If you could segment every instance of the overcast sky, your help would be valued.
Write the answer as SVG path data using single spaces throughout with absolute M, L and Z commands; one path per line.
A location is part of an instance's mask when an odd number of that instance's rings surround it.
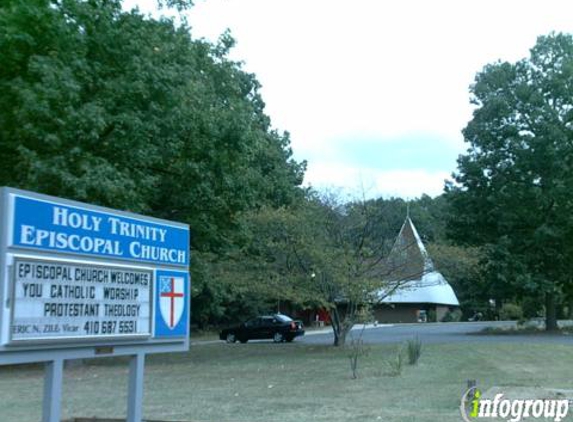
M 309 161 L 305 183 L 318 187 L 342 187 L 352 194 L 359 194 L 364 189 L 369 197 L 384 196 L 417 197 L 424 193 L 434 196 L 442 192 L 444 181 L 456 168 L 456 157 L 466 149 L 461 132 L 471 117 L 468 89 L 476 74 L 485 64 L 498 60 L 515 61 L 527 56 L 537 37 L 552 31 L 573 32 L 573 1 L 484 0 L 476 1 L 446 0 L 195 0 L 196 5 L 187 13 L 194 37 L 203 37 L 213 41 L 228 27 L 237 41 L 231 57 L 243 61 L 245 70 L 255 73 L 262 86 L 261 92 L 274 128 L 291 132 L 292 146 L 296 159 Z M 128 0 L 126 5 L 138 4 L 143 12 L 151 11 L 156 0 Z

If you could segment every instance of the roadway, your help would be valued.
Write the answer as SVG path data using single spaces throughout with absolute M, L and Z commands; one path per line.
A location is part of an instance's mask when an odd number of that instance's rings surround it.
M 514 325 L 514 322 L 461 322 L 457 323 L 429 323 L 368 326 L 362 331 L 362 326 L 353 328 L 348 339 L 358 337 L 361 333 L 364 344 L 387 344 L 404 342 L 416 336 L 425 344 L 448 343 L 481 342 L 516 343 L 542 343 L 573 344 L 573 336 L 556 334 L 547 334 L 543 333 L 531 335 L 484 335 L 478 333 L 487 327 L 505 327 Z M 333 335 L 330 329 L 315 331 L 310 330 L 303 338 L 298 338 L 294 341 L 308 344 L 333 344 Z

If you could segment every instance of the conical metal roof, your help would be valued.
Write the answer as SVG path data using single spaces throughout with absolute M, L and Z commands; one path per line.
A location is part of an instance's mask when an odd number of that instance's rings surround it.
M 452 288 L 442 275 L 434 269 L 434 265 L 409 215 L 403 224 L 390 253 L 386 261 L 388 287 L 379 291 L 379 297 L 383 303 L 430 303 L 454 306 L 459 306 L 458 300 Z
M 410 217 L 407 217 L 401 228 L 389 255 L 386 261 L 386 266 L 390 275 L 389 278 L 393 281 L 400 281 L 415 280 L 421 278 L 423 274 L 428 273 L 434 270 L 434 266 Z

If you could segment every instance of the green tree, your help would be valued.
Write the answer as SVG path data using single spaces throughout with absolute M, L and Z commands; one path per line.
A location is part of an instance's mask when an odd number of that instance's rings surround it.
M 329 311 L 336 346 L 343 346 L 352 327 L 368 318 L 371 306 L 379 302 L 386 295 L 403 286 L 407 280 L 388 280 L 388 276 L 395 268 L 388 268 L 386 258 L 390 242 L 380 241 L 380 227 L 384 227 L 384 215 L 376 211 L 375 202 L 369 201 L 341 202 L 336 195 L 320 195 L 311 192 L 307 200 L 295 207 L 276 209 L 266 208 L 248 215 L 251 237 L 241 257 L 243 266 L 251 267 L 242 271 L 245 275 L 251 272 L 257 276 L 250 279 L 254 289 L 259 289 L 262 297 L 273 297 L 306 307 L 322 307 Z
M 190 223 L 193 234 L 194 295 L 199 302 L 195 316 L 205 321 L 204 312 L 214 317 L 220 316 L 222 303 L 233 294 L 225 279 L 214 279 L 226 250 L 238 247 L 242 230 L 239 216 L 243 212 L 265 206 L 277 207 L 300 200 L 304 165 L 292 159 L 289 135 L 272 129 L 259 92 L 260 86 L 255 76 L 242 70 L 241 65 L 227 58 L 235 40 L 226 32 L 216 44 L 190 38 L 190 29 L 169 19 L 150 19 L 136 11 L 124 12 L 118 0 L 12 0 L 0 2 L 0 184 Z M 165 6 L 186 7 L 192 3 L 187 0 L 164 0 Z
M 454 210 L 449 233 L 460 242 L 485 246 L 492 279 L 507 294 L 545 297 L 548 330 L 556 329 L 555 306 L 561 287 L 570 284 L 573 221 L 570 217 L 573 207 L 570 193 L 573 188 L 573 140 L 571 132 L 573 118 L 573 38 L 565 33 L 539 37 L 529 57 L 515 63 L 500 62 L 488 65 L 478 74 L 471 90 L 476 108 L 472 119 L 463 132 L 465 140 L 470 145 L 467 153 L 459 158 L 455 184 L 447 185 L 448 197 Z
M 422 238 L 425 243 L 440 242 L 446 242 L 445 228 L 447 217 L 447 202 L 443 195 L 433 198 L 427 195 L 422 195 L 421 197 L 409 201 L 399 198 L 380 198 L 367 201 L 371 206 L 377 223 L 375 229 L 381 241 L 393 242 L 406 216 L 409 215 L 415 223 Z
M 479 312 L 483 315 L 488 315 L 490 310 L 489 299 L 496 296 L 483 274 L 481 263 L 483 253 L 479 248 L 458 246 L 445 243 L 432 243 L 428 245 L 428 252 L 434 263 L 437 271 L 443 274 L 455 292 L 460 303 L 460 307 L 465 318 L 470 318 Z

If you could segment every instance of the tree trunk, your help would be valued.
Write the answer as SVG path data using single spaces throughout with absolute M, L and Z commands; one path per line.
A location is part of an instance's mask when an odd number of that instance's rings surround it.
M 349 331 L 346 327 L 346 326 L 347 325 L 343 324 L 342 325 L 339 337 L 339 346 L 345 346 L 346 342 L 347 335 Z
M 335 308 L 329 311 L 333 331 L 334 339 L 333 345 L 336 347 L 340 346 L 340 339 L 341 327 L 340 316 L 337 308 Z
M 351 329 L 354 324 L 353 319 L 349 316 L 348 312 L 342 312 L 336 307 L 330 311 L 331 322 L 334 336 L 334 340 L 333 344 L 335 347 L 344 346 L 346 343 L 347 334 L 349 333 Z
M 558 330 L 557 320 L 556 313 L 556 300 L 554 292 L 547 292 L 546 295 L 546 331 L 554 331 Z

